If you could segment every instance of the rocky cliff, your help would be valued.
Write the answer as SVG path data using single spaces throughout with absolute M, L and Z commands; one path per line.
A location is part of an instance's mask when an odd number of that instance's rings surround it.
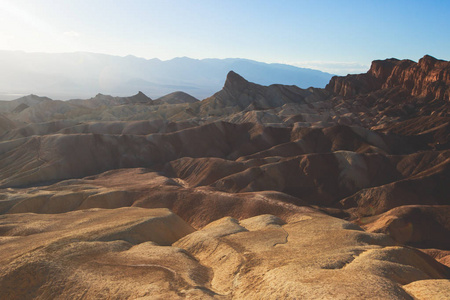
M 326 87 L 327 90 L 333 92 L 346 98 L 350 98 L 358 95 L 372 92 L 382 89 L 389 89 L 399 87 L 405 90 L 412 96 L 423 97 L 429 100 L 437 99 L 450 101 L 450 62 L 437 59 L 426 54 L 418 63 L 408 60 L 389 59 L 373 61 L 370 69 L 366 74 L 350 75 L 343 77 L 334 76 Z

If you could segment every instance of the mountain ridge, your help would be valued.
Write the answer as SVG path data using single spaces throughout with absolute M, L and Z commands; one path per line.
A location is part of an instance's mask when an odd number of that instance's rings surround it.
M 192 94 L 196 99 L 202 99 L 211 95 L 221 87 L 222 80 L 230 69 L 234 69 L 256 83 L 269 84 L 275 82 L 286 84 L 295 84 L 305 88 L 311 86 L 324 87 L 332 75 L 321 71 L 278 64 L 270 64 L 244 59 L 205 59 L 177 58 L 164 61 L 157 59 L 146 59 L 133 56 L 120 57 L 111 55 L 83 52 L 54 54 L 5 51 L 0 51 L 0 67 L 4 70 L 3 77 L 0 73 L 0 94 L 12 94 L 16 93 L 27 94 L 45 94 L 53 98 L 63 100 L 74 98 L 84 98 L 96 93 L 111 94 L 125 96 L 140 90 L 154 99 L 179 90 Z
M 450 100 L 450 90 L 447 88 L 450 83 L 450 62 L 437 59 L 428 55 L 424 55 L 417 63 L 411 60 L 400 60 L 396 59 L 378 60 L 373 61 L 368 73 L 356 75 L 348 75 L 344 77 L 340 77 L 336 76 L 331 79 L 326 89 L 334 92 L 344 97 L 353 97 L 361 93 L 368 93 L 380 89 L 388 89 L 398 86 L 410 92 L 412 96 L 421 96 L 429 99 Z M 361 90 L 356 89 L 357 85 Z

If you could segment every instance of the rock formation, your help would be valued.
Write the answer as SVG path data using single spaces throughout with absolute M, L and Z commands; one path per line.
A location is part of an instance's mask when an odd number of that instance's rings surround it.
M 449 298 L 450 284 L 449 204 L 450 186 L 450 98 L 449 63 L 426 56 L 418 62 L 393 59 L 374 61 L 368 73 L 333 78 L 325 90 L 281 85 L 262 86 L 248 81 L 233 71 L 228 74 L 223 89 L 202 101 L 179 91 L 153 101 L 142 93 L 129 97 L 99 95 L 87 100 L 57 101 L 33 95 L 0 104 L 0 298 L 11 299 L 47 298 L 181 298 L 256 299 L 267 298 L 342 299 L 357 298 L 410 299 Z
M 382 89 L 389 89 L 399 87 L 409 92 L 411 96 L 420 97 L 424 97 L 428 100 L 450 100 L 450 62 L 436 59 L 426 54 L 418 63 L 408 60 L 404 60 L 390 59 L 382 61 L 373 61 L 370 69 L 366 74 L 354 75 L 349 75 L 345 77 L 333 77 L 328 85 L 326 89 L 345 97 L 350 98 L 360 94 L 370 93 Z

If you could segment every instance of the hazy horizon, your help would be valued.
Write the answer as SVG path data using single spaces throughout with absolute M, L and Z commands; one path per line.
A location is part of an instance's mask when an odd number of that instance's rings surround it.
M 125 57 L 85 52 L 61 53 L 50 53 L 15 51 L 0 51 L 0 67 L 3 71 L 0 75 L 0 100 L 12 100 L 24 95 L 35 94 L 41 96 L 46 96 L 56 100 L 66 100 L 80 98 L 86 99 L 94 96 L 99 93 L 117 96 L 129 96 L 141 91 L 153 99 L 163 96 L 176 91 L 183 91 L 201 100 L 212 95 L 221 89 L 225 81 L 227 73 L 232 70 L 238 73 L 248 80 L 263 85 L 277 84 L 296 85 L 302 88 L 315 87 L 323 89 L 333 75 L 316 70 L 281 64 L 269 64 L 246 59 L 235 58 L 225 59 L 204 59 L 200 60 L 184 57 L 164 61 L 157 59 L 147 59 L 129 55 Z
M 49 54 L 59 57 L 63 54 L 83 53 L 105 55 L 130 61 L 113 67 L 104 62 L 84 62 L 61 63 L 76 73 L 75 77 L 56 70 L 61 62 L 57 59 L 38 64 L 19 60 L 14 66 L 7 57 L 0 57 L 1 76 L 0 99 L 10 99 L 31 93 L 64 99 L 92 97 L 99 92 L 122 96 L 142 90 L 154 98 L 180 89 L 199 98 L 207 97 L 221 88 L 229 69 L 219 67 L 211 78 L 211 73 L 193 75 L 185 70 L 173 80 L 166 69 L 156 69 L 162 75 L 142 76 L 140 64 L 149 65 L 157 60 L 169 64 L 184 57 L 204 62 L 210 59 L 224 60 L 232 58 L 260 62 L 274 68 L 280 64 L 338 75 L 365 73 L 373 60 L 392 58 L 418 60 L 427 54 L 439 59 L 450 60 L 450 39 L 442 38 L 450 35 L 450 19 L 446 16 L 450 9 L 450 2 L 442 1 L 424 2 L 418 1 L 372 2 L 351 0 L 335 2 L 330 0 L 318 1 L 244 1 L 231 0 L 224 3 L 205 0 L 190 1 L 184 0 L 163 1 L 151 0 L 110 1 L 106 0 L 85 1 L 17 0 L 0 0 L 0 51 L 18 51 L 32 55 Z M 275 83 L 322 87 L 327 83 L 301 77 L 271 76 L 267 71 L 259 73 L 254 70 L 247 75 L 244 69 L 235 70 L 249 80 L 264 85 Z M 81 65 L 90 71 L 82 72 Z
M 450 10 L 450 2 L 444 1 L 423 2 L 419 1 L 369 2 L 365 1 L 282 1 L 243 1 L 230 0 L 225 3 L 203 0 L 194 1 L 176 0 L 170 1 L 150 0 L 113 1 L 101 0 L 92 1 L 10 0 L 0 0 L 0 50 L 19 50 L 29 52 L 63 53 L 79 51 L 124 56 L 131 55 L 148 59 L 156 57 L 162 60 L 169 60 L 176 57 L 189 57 L 194 59 L 238 57 L 268 63 L 282 63 L 341 75 L 366 72 L 372 60 L 389 58 L 410 59 L 416 61 L 426 54 L 450 61 L 450 40 L 442 37 L 450 36 L 450 19 L 446 16 Z

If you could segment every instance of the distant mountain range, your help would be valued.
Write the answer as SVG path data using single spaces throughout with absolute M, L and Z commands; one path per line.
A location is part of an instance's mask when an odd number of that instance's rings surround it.
M 0 100 L 7 100 L 15 99 L 23 95 L 34 94 L 42 95 L 61 100 L 92 97 L 98 93 L 124 96 L 133 94 L 137 91 L 141 91 L 150 97 L 154 99 L 176 91 L 184 91 L 199 99 L 204 99 L 223 87 L 223 79 L 231 69 L 253 82 L 264 85 L 275 83 L 290 85 L 295 85 L 302 88 L 315 87 L 324 88 L 333 75 L 315 70 L 280 64 L 269 64 L 246 59 L 235 58 L 223 59 L 204 59 L 200 60 L 184 57 L 163 61 L 156 59 L 149 60 L 132 56 L 122 57 L 102 54 L 86 53 L 82 52 L 54 54 L 42 53 L 28 53 L 16 51 L 0 51 Z

